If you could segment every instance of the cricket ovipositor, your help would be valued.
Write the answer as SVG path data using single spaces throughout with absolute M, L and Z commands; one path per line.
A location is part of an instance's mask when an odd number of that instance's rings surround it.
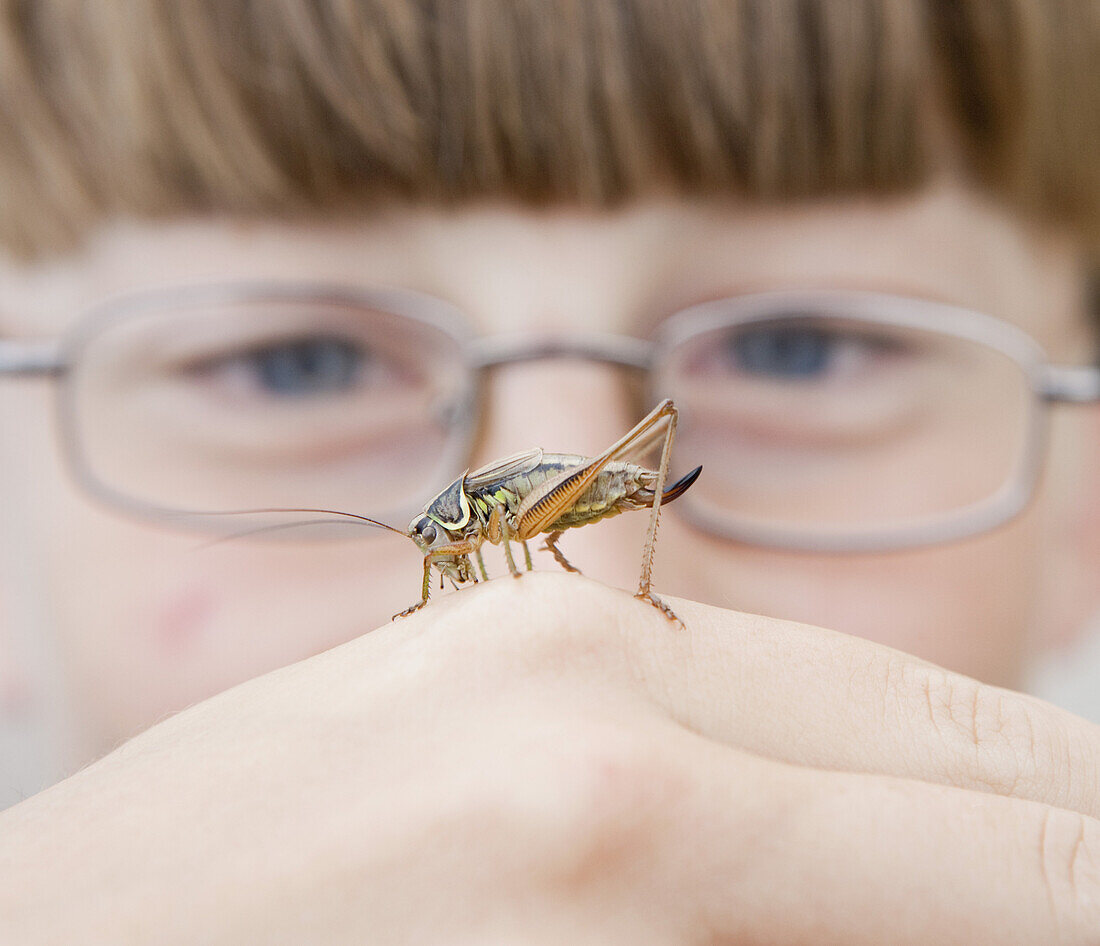
M 502 546 L 511 575 L 520 576 L 510 544 L 517 541 L 522 546 L 528 571 L 532 566 L 528 540 L 545 534 L 544 546 L 565 570 L 576 572 L 556 544 L 564 530 L 583 526 L 626 511 L 647 508 L 651 510 L 636 597 L 645 599 L 676 623 L 680 620 L 651 590 L 652 565 L 660 507 L 682 495 L 695 481 L 703 468 L 697 467 L 666 489 L 670 456 L 678 415 L 672 400 L 666 398 L 617 442 L 595 457 L 548 453 L 539 447 L 498 460 L 472 472 L 466 471 L 429 501 L 404 532 L 376 520 L 342 511 L 303 508 L 252 510 L 247 512 L 313 512 L 348 517 L 411 538 L 424 555 L 421 599 L 394 617 L 409 615 L 429 601 L 432 567 L 456 586 L 479 580 L 470 557 L 475 558 L 483 581 L 487 576 L 480 550 L 485 541 Z M 660 462 L 654 471 L 629 460 L 661 442 Z

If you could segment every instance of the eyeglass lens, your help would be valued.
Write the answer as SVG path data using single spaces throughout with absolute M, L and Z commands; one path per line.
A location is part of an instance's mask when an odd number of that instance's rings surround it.
M 682 417 L 675 460 L 681 470 L 701 463 L 706 473 L 693 488 L 692 501 L 718 521 L 820 535 L 906 528 L 974 507 L 996 496 L 1022 473 L 1033 425 L 1034 397 L 1022 366 L 997 350 L 961 337 L 867 320 L 790 315 L 719 327 L 691 336 L 671 352 L 660 374 L 659 391 L 675 399 Z
M 467 379 L 450 334 L 434 326 L 394 314 L 337 304 L 277 300 L 194 306 L 119 320 L 90 339 L 76 361 L 69 385 L 72 424 L 80 458 L 90 477 L 114 494 L 148 506 L 203 511 L 266 506 L 319 506 L 356 512 L 397 509 L 425 496 L 449 458 L 453 422 L 467 396 Z

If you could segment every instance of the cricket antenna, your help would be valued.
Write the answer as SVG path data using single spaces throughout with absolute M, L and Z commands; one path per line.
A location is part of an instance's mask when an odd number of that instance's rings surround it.
M 219 515 L 272 513 L 295 512 L 321 514 L 344 517 L 360 521 L 390 531 L 407 538 L 407 533 L 374 519 L 360 515 L 337 510 L 302 507 L 276 507 L 272 508 L 249 509 L 214 513 Z
M 343 518 L 349 525 L 363 524 L 381 528 L 407 538 L 408 534 L 382 522 L 360 515 L 337 510 L 305 507 L 270 507 L 233 510 L 227 510 L 204 512 L 196 514 L 202 516 L 231 516 L 282 513 L 310 513 Z M 312 519 L 303 521 L 270 524 L 215 539 L 201 547 L 207 547 L 236 539 L 244 538 L 265 533 L 313 525 L 321 525 L 331 520 Z

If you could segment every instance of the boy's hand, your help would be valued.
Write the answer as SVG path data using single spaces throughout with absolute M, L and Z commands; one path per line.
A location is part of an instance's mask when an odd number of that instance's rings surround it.
M 686 632 L 632 597 L 574 576 L 536 574 L 472 588 L 325 654 L 237 687 L 155 727 L 83 772 L 0 816 L 0 941 L 16 943 L 423 943 L 427 944 L 694 943 L 1095 943 L 1100 929 L 1100 730 L 1035 699 L 985 686 L 874 644 L 822 630 L 676 601 Z

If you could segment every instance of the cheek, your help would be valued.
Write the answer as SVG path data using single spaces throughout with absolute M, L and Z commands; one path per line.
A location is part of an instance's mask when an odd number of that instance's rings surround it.
M 83 740 L 92 755 L 142 729 L 163 716 L 242 681 L 315 654 L 382 625 L 412 601 L 416 593 L 419 556 L 411 545 L 375 535 L 366 541 L 312 544 L 237 542 L 202 548 L 202 538 L 166 534 L 97 516 L 96 527 L 76 528 L 70 519 L 67 541 L 55 542 L 48 582 L 51 589 L 52 621 L 60 633 L 63 661 L 85 729 Z
M 679 522 L 664 530 L 667 590 L 717 605 L 819 626 L 869 639 L 991 683 L 1011 686 L 1020 684 L 1039 587 L 1037 516 L 1030 514 L 988 535 L 941 547 L 877 555 L 816 555 L 775 552 L 738 547 L 689 531 Z

